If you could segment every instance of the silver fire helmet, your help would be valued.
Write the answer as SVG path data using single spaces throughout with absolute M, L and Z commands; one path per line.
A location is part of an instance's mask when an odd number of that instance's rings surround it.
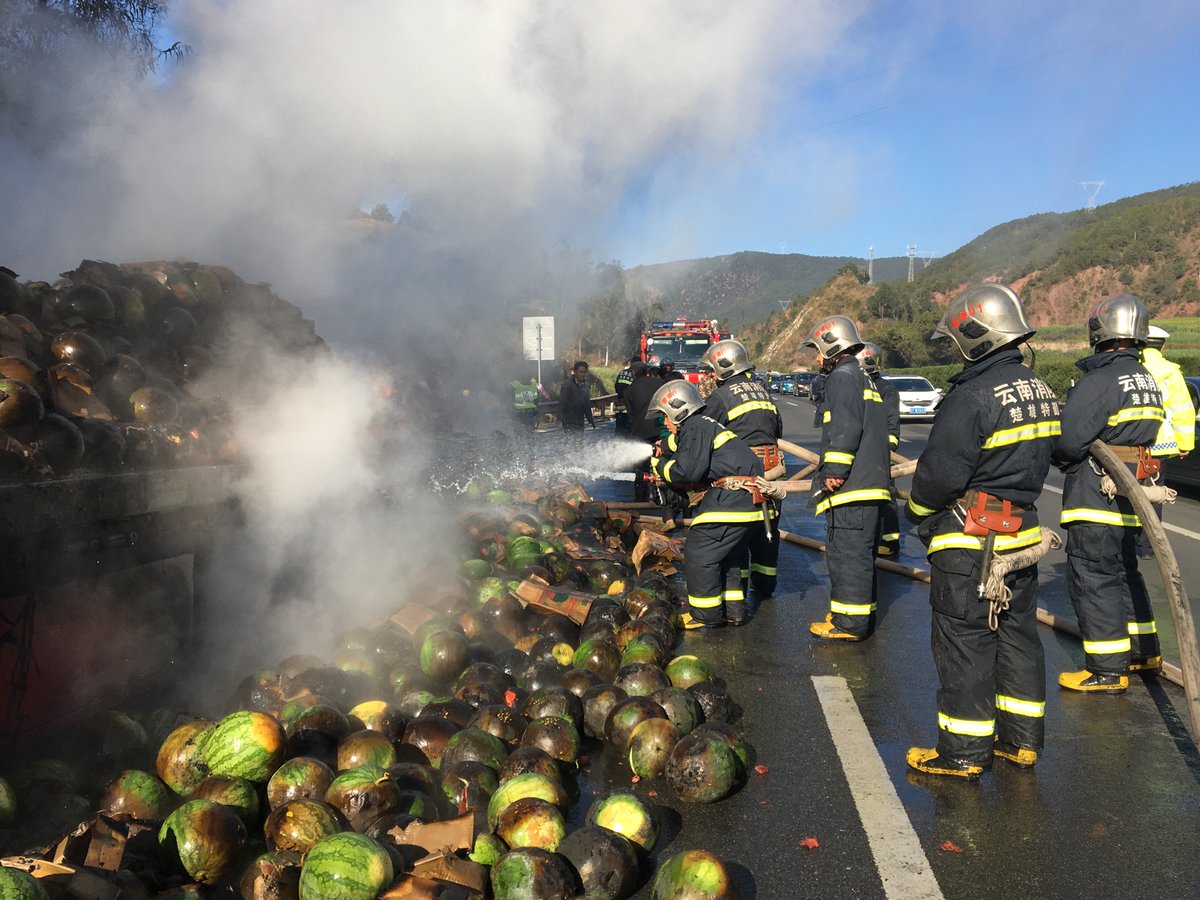
M 705 406 L 695 385 L 684 380 L 677 379 L 666 383 L 656 391 L 651 400 L 646 417 L 648 419 L 661 412 L 672 422 L 677 425 Z
M 1087 323 L 1090 346 L 1094 347 L 1112 340 L 1124 339 L 1136 341 L 1144 344 L 1149 338 L 1149 318 L 1148 311 L 1142 302 L 1132 294 L 1121 294 L 1113 298 L 1099 302 L 1090 313 Z
M 968 288 L 952 302 L 931 337 L 949 337 L 954 341 L 963 357 L 969 361 L 976 361 L 1004 346 L 1027 339 L 1035 333 L 1026 319 L 1021 301 L 1017 294 L 1007 286 L 989 283 Z
M 826 318 L 816 324 L 804 341 L 802 345 L 815 347 L 823 358 L 829 359 L 844 352 L 855 352 L 863 343 L 854 321 L 847 316 L 835 315 Z
M 866 342 L 856 355 L 861 368 L 867 375 L 878 374 L 880 370 L 880 362 L 882 351 L 879 345 L 871 342 Z
M 750 361 L 746 347 L 737 340 L 727 339 L 712 343 L 702 356 L 699 365 L 711 369 L 720 382 L 739 374 L 753 370 L 754 366 Z

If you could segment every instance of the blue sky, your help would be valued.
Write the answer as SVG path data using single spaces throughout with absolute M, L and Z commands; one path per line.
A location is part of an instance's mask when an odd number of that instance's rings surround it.
M 664 159 L 648 167 L 626 193 L 617 255 L 626 265 L 747 250 L 864 255 L 871 244 L 877 256 L 904 255 L 907 244 L 943 256 L 1000 222 L 1040 212 L 1078 209 L 1087 201 L 1081 181 L 1104 181 L 1097 203 L 1200 179 L 1200 7 L 1171 3 L 1120 4 L 1103 0 L 1085 4 L 919 4 L 872 4 L 853 24 L 835 54 L 791 85 L 782 85 L 759 135 L 736 157 L 697 173 L 689 160 Z M 684 184 L 693 195 L 688 225 L 681 230 L 669 208 Z

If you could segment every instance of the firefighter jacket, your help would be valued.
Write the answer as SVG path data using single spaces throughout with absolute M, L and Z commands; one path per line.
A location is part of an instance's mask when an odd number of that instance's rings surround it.
M 581 385 L 573 377 L 569 377 L 561 384 L 559 396 L 559 417 L 565 425 L 582 426 L 586 422 L 594 425 L 594 421 L 588 382 Z
M 1066 472 L 1060 522 L 1065 525 L 1079 522 L 1139 528 L 1140 521 L 1126 498 L 1119 495 L 1110 500 L 1100 489 L 1102 469 L 1089 456 L 1091 442 L 1098 438 L 1113 446 L 1150 446 L 1155 440 L 1165 417 L 1160 393 L 1154 380 L 1142 365 L 1137 350 L 1127 349 L 1098 353 L 1076 362 L 1085 375 L 1069 391 L 1062 413 L 1061 434 L 1054 447 L 1053 462 Z
M 653 396 L 663 383 L 660 377 L 644 374 L 635 379 L 625 391 L 624 397 L 629 416 L 632 435 L 637 438 L 652 443 L 658 441 L 662 435 L 662 414 L 657 415 L 651 419 L 646 418 Z
M 876 389 L 882 398 L 887 416 L 887 425 L 889 448 L 894 451 L 898 448 L 900 431 L 900 399 L 899 392 L 895 385 L 878 373 L 869 376 Z
M 906 512 L 909 519 L 919 524 L 919 533 L 927 545 L 929 554 L 948 549 L 983 549 L 981 537 L 966 534 L 959 501 L 971 490 L 981 491 L 1021 507 L 1022 525 L 1016 535 L 996 534 L 994 549 L 1001 553 L 1039 544 L 1041 533 L 1034 504 L 1043 489 L 1056 437 L 1060 434 L 1060 408 L 1054 391 L 1026 367 L 1018 347 L 1006 347 L 988 356 L 950 377 L 951 389 L 939 405 L 927 445 L 918 463 Z
M 730 476 L 761 477 L 764 470 L 759 459 L 734 433 L 706 414 L 699 412 L 691 415 L 680 424 L 678 432 L 662 442 L 662 456 L 652 459 L 652 469 L 661 480 L 671 485 L 686 489 L 703 488 L 719 478 Z M 711 523 L 724 524 L 743 524 L 763 521 L 762 509 L 755 506 L 752 494 L 747 490 L 709 487 L 692 515 L 692 526 Z
M 634 374 L 631 366 L 627 366 L 620 371 L 616 377 L 615 382 L 614 391 L 618 399 L 623 399 L 625 390 L 634 381 Z
M 1194 449 L 1196 416 L 1180 366 L 1166 359 L 1158 349 L 1147 347 L 1142 351 L 1142 363 L 1159 387 L 1166 417 L 1151 448 L 1152 455 L 1166 457 L 1190 452 Z
M 705 414 L 726 426 L 750 447 L 777 443 L 782 434 L 782 420 L 777 407 L 765 387 L 753 380 L 752 373 L 746 372 L 722 381 L 706 399 Z
M 890 474 L 886 413 L 881 396 L 853 356 L 846 354 L 834 367 L 825 380 L 821 419 L 822 425 L 821 460 L 813 479 L 815 510 L 819 515 L 832 507 L 859 502 L 891 501 Z M 828 493 L 823 485 L 826 478 L 846 479 L 838 490 Z

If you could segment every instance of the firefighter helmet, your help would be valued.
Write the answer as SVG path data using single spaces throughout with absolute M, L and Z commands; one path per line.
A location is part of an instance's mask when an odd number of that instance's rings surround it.
M 835 315 L 826 318 L 816 324 L 804 341 L 802 345 L 815 347 L 823 358 L 829 359 L 846 352 L 855 352 L 863 345 L 863 341 L 853 320 L 844 315 Z
M 1112 340 L 1126 339 L 1144 344 L 1149 338 L 1149 317 L 1147 309 L 1139 299 L 1130 294 L 1121 294 L 1113 298 L 1098 303 L 1093 309 L 1087 321 L 1090 346 L 1094 347 Z
M 734 376 L 754 369 L 744 345 L 737 340 L 725 339 L 710 345 L 701 358 L 700 365 L 711 369 L 719 381 L 724 381 Z
M 694 384 L 679 379 L 668 382 L 657 390 L 651 400 L 646 418 L 651 418 L 658 413 L 662 413 L 676 426 L 705 405 Z
M 1161 349 L 1164 345 L 1166 340 L 1170 337 L 1170 333 L 1158 326 L 1154 325 L 1150 325 L 1147 331 L 1148 336 L 1147 341 L 1147 345 L 1156 349 Z
M 1027 339 L 1035 333 L 1026 319 L 1020 298 L 1011 288 L 999 284 L 990 283 L 970 287 L 959 295 L 950 305 L 930 338 L 949 337 L 954 341 L 963 357 L 972 363 L 1004 346 Z
M 866 342 L 856 355 L 862 370 L 867 374 L 877 374 L 880 370 L 880 360 L 882 351 L 879 345 L 871 342 Z

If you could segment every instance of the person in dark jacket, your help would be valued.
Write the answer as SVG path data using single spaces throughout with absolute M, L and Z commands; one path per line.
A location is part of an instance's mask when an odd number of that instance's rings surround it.
M 1059 675 L 1059 686 L 1073 691 L 1120 693 L 1128 688 L 1128 672 L 1161 668 L 1157 628 L 1145 585 L 1138 569 L 1136 547 L 1142 524 L 1126 497 L 1106 494 L 1102 482 L 1103 470 L 1088 453 L 1092 440 L 1099 439 L 1113 446 L 1123 460 L 1141 472 L 1154 465 L 1150 451 L 1165 417 L 1160 390 L 1138 356 L 1148 337 L 1148 314 L 1144 305 L 1133 295 L 1123 294 L 1096 305 L 1088 319 L 1089 338 L 1094 354 L 1076 363 L 1084 374 L 1068 394 L 1062 416 L 1062 432 L 1054 448 L 1054 462 L 1066 471 L 1060 523 L 1067 527 L 1068 589 L 1082 633 L 1085 669 Z
M 934 335 L 953 339 L 966 365 L 950 379 L 951 389 L 940 404 L 927 445 L 915 471 L 907 513 L 927 547 L 931 573 L 932 649 L 939 680 L 937 747 L 908 749 L 907 765 L 926 774 L 977 779 L 996 755 L 1024 768 L 1034 764 L 1044 741 L 1045 680 L 1044 653 L 1037 631 L 1037 556 L 1043 543 L 1035 505 L 1048 472 L 1053 443 L 1059 432 L 1059 406 L 1053 391 L 1024 365 L 1020 345 L 1035 333 L 1027 323 L 1019 297 L 1005 285 L 987 284 L 968 289 L 952 302 Z M 1009 605 L 987 599 L 979 588 L 991 571 L 991 560 L 1020 552 L 1025 556 L 1005 560 L 1014 569 L 1003 578 Z
M 650 369 L 645 363 L 637 362 L 632 365 L 633 381 L 625 390 L 624 396 L 630 423 L 630 437 L 648 444 L 655 444 L 663 437 L 662 416 L 648 414 L 652 398 L 663 383 L 656 370 Z M 650 480 L 651 474 L 649 453 L 646 458 L 635 470 L 634 501 L 645 502 L 650 500 Z
M 823 622 L 811 623 L 810 634 L 827 641 L 858 641 L 867 638 L 873 629 L 877 599 L 874 562 L 875 539 L 882 503 L 891 501 L 886 412 L 881 397 L 861 368 L 854 354 L 864 345 L 854 321 L 844 316 L 830 316 L 817 324 L 803 343 L 817 348 L 823 368 L 828 368 L 821 416 L 822 426 L 821 459 L 813 478 L 813 499 L 817 514 L 826 516 L 826 561 L 830 579 L 830 612 Z
M 736 340 L 726 339 L 710 345 L 699 364 L 715 374 L 717 385 L 706 399 L 705 413 L 733 431 L 761 460 L 767 480 L 776 480 L 786 473 L 778 444 L 783 428 L 781 414 L 766 388 L 754 379 L 755 369 L 744 346 Z M 777 580 L 779 543 L 774 527 L 769 535 L 765 528 L 752 532 L 748 548 L 748 557 L 742 561 L 741 574 L 744 589 L 747 593 L 748 611 L 752 614 L 757 605 L 773 596 Z M 777 520 L 781 509 L 778 503 L 771 502 L 769 508 L 772 518 Z
M 616 405 L 617 409 L 614 419 L 614 433 L 619 436 L 628 436 L 631 432 L 631 420 L 624 399 L 625 390 L 631 385 L 634 379 L 634 366 L 640 363 L 640 357 L 635 354 L 630 359 L 628 365 L 619 372 L 615 379 L 614 390 L 617 400 Z
M 692 520 L 685 540 L 684 563 L 689 609 L 682 618 L 685 630 L 716 629 L 728 622 L 739 624 L 746 620 L 745 599 L 740 580 L 739 565 L 753 530 L 763 528 L 763 514 L 755 480 L 764 474 L 759 458 L 728 429 L 709 416 L 700 414 L 705 407 L 694 385 L 680 379 L 664 383 L 653 396 L 649 415 L 661 414 L 670 433 L 651 462 L 656 476 L 679 491 L 691 491 L 690 515 Z
M 889 450 L 894 452 L 898 449 L 900 431 L 899 392 L 892 382 L 883 377 L 880 368 L 882 351 L 878 344 L 867 341 L 857 355 L 860 365 L 882 398 L 887 416 Z M 882 506 L 879 530 L 876 541 L 876 555 L 882 557 L 897 558 L 900 551 L 900 525 L 897 507 L 893 498 Z M 895 497 L 894 480 L 889 480 L 889 485 Z
M 662 375 L 664 381 L 683 380 L 685 376 L 675 370 L 674 362 L 668 358 L 663 358 L 660 364 Z
M 577 361 L 572 368 L 572 375 L 561 384 L 559 396 L 559 415 L 564 432 L 582 433 L 585 422 L 595 428 L 590 395 L 589 365 L 584 361 Z

